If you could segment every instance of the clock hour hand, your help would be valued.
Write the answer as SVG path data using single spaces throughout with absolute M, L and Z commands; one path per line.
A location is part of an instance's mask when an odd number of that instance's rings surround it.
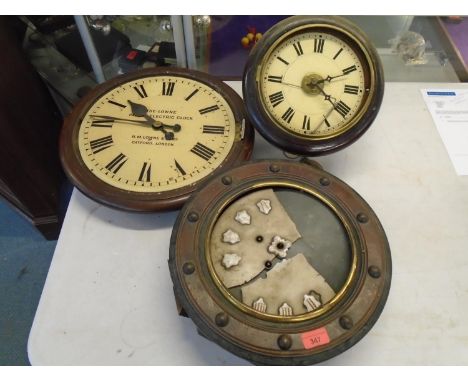
M 312 86 L 316 87 L 324 96 L 326 101 L 329 101 L 335 108 L 336 98 L 326 93 L 323 89 L 323 88 L 318 85 L 318 82 L 310 82 L 309 85 Z
M 152 123 L 154 127 L 156 127 L 162 131 L 166 134 L 165 129 L 171 129 L 175 132 L 179 132 L 181 129 L 181 124 L 170 125 L 162 123 L 153 119 L 148 113 L 148 109 L 145 105 L 136 103 L 128 100 L 129 105 L 130 104 L 132 112 L 135 116 L 145 118 L 147 121 Z
M 132 113 L 136 116 L 145 118 L 147 121 L 153 123 L 151 124 L 155 124 L 157 121 L 152 118 L 148 113 L 148 110 L 146 106 L 142 104 L 135 103 L 129 100 L 128 101 L 129 105 L 130 103 Z

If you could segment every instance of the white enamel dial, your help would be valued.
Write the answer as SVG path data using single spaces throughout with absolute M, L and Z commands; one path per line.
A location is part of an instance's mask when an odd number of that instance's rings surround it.
M 303 32 L 282 40 L 273 48 L 265 59 L 259 77 L 259 85 L 262 101 L 266 111 L 279 126 L 296 134 L 313 138 L 326 138 L 341 133 L 350 127 L 350 123 L 363 107 L 369 91 L 365 74 L 368 69 L 354 50 L 345 40 L 332 34 L 318 30 L 311 32 Z
M 217 91 L 201 82 L 192 79 L 171 75 L 145 77 L 119 85 L 97 99 L 83 117 L 78 135 L 78 145 L 82 160 L 88 169 L 97 177 L 108 184 L 124 190 L 136 192 L 158 192 L 174 190 L 197 182 L 209 175 L 223 163 L 234 144 L 236 133 L 234 114 L 225 98 Z M 147 115 L 157 123 L 148 123 L 147 118 L 132 113 L 132 104 L 147 108 Z

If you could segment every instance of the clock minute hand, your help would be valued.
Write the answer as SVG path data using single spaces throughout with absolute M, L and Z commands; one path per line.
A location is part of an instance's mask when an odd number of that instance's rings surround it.
M 174 132 L 177 132 L 181 130 L 181 125 L 179 124 L 170 125 L 163 123 L 159 121 L 155 121 L 155 123 L 152 123 L 146 120 L 129 119 L 112 116 L 102 115 L 89 115 L 92 117 L 96 119 L 106 119 L 115 121 L 130 122 L 147 125 L 156 129 L 160 129 L 160 127 L 168 128 L 169 129 L 173 129 Z
M 130 119 L 116 117 L 112 116 L 102 115 L 89 115 L 92 117 L 96 119 L 107 119 L 115 121 L 130 122 L 147 125 L 151 127 L 159 127 L 161 124 L 161 122 L 155 121 L 155 124 L 152 123 L 146 120 L 142 120 Z
M 331 82 L 331 80 L 347 75 L 349 73 L 344 73 L 339 75 L 333 76 L 328 75 L 326 78 L 319 80 L 316 82 L 315 83 L 316 85 L 322 83 L 327 82 L 325 81 Z

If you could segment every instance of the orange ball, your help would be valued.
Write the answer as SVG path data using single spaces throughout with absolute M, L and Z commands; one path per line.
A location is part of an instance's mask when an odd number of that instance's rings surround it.
M 248 37 L 244 37 L 241 39 L 241 43 L 243 47 L 248 47 L 250 43 L 250 41 Z
M 247 37 L 249 40 L 249 41 L 253 41 L 254 39 L 254 35 L 253 33 L 249 33 L 248 32 Z

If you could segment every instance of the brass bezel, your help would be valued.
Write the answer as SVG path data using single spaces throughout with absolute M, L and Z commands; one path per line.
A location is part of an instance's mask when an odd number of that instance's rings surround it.
M 204 247 L 204 253 L 209 272 L 214 282 L 226 299 L 238 309 L 255 317 L 275 322 L 300 322 L 320 316 L 329 311 L 340 302 L 349 290 L 350 286 L 355 279 L 357 266 L 357 254 L 360 252 L 358 242 L 358 233 L 353 227 L 349 219 L 342 209 L 339 204 L 335 202 L 316 189 L 302 185 L 292 181 L 273 181 L 261 181 L 250 186 L 237 191 L 236 193 L 228 196 L 223 202 L 216 214 L 210 218 L 207 231 L 209 234 L 205 236 Z M 229 292 L 217 275 L 212 262 L 212 258 L 210 252 L 210 245 L 213 229 L 219 217 L 226 209 L 229 205 L 239 198 L 251 192 L 267 188 L 283 188 L 292 189 L 304 192 L 325 204 L 338 217 L 346 232 L 351 251 L 352 260 L 348 276 L 344 284 L 341 288 L 331 300 L 318 309 L 304 314 L 291 316 L 282 316 L 263 313 L 257 311 L 245 304 L 241 302 Z
M 212 180 L 185 205 L 177 219 L 172 232 L 170 243 L 169 265 L 179 314 L 192 318 L 200 334 L 229 351 L 254 363 L 268 365 L 303 365 L 321 362 L 346 350 L 362 338 L 373 326 L 382 311 L 390 289 L 391 273 L 391 255 L 385 233 L 377 217 L 370 207 L 354 190 L 332 175 L 317 167 L 291 161 L 265 160 L 248 163 L 227 171 Z M 292 187 L 299 192 L 308 192 L 313 198 L 317 193 L 324 196 L 319 201 L 329 201 L 344 218 L 354 236 L 356 263 L 350 282 L 333 307 L 317 316 L 299 320 L 279 320 L 261 315 L 253 315 L 232 303 L 219 286 L 219 281 L 215 280 L 210 257 L 206 252 L 210 234 L 219 216 L 232 200 L 253 190 L 274 185 Z M 329 340 L 316 347 L 307 347 L 304 338 L 318 329 L 328 332 Z

